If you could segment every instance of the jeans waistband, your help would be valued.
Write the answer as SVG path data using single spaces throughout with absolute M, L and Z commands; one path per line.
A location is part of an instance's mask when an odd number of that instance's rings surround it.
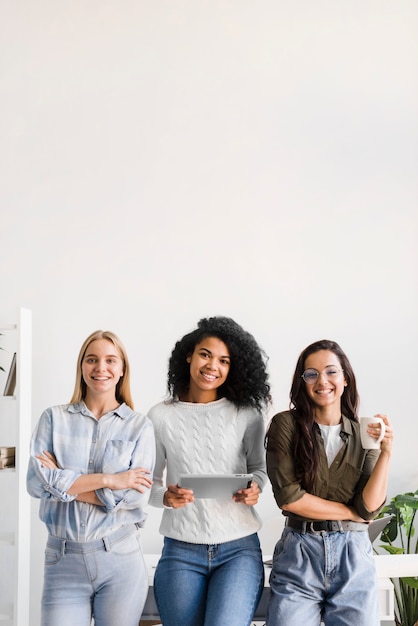
M 47 546 L 48 547 L 60 550 L 62 554 L 70 552 L 83 553 L 97 551 L 101 550 L 110 551 L 114 544 L 137 532 L 140 524 L 128 524 L 130 525 L 123 526 L 102 538 L 86 542 L 77 542 L 58 537 L 52 535 L 48 535 Z
M 369 525 L 366 521 L 365 523 L 348 521 L 332 521 L 328 520 L 320 521 L 303 521 L 292 517 L 287 517 L 286 526 L 302 533 L 338 532 L 354 531 L 359 532 L 368 530 Z

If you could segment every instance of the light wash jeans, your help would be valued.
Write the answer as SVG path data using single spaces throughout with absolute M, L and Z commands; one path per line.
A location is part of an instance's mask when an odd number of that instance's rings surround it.
M 85 543 L 67 542 L 57 537 L 49 536 L 45 553 L 45 569 L 42 607 L 41 626 L 90 626 L 93 616 L 95 621 L 95 626 L 138 626 L 148 590 L 148 578 L 137 527 L 133 524 L 119 529 L 106 538 Z
M 259 601 L 264 585 L 264 570 L 259 541 L 257 533 L 241 539 L 214 545 L 193 544 L 165 538 L 163 552 L 157 567 L 154 579 L 154 590 L 158 608 L 164 626 L 249 626 Z
M 378 587 L 371 543 L 367 531 L 325 532 L 315 534 L 298 532 L 286 527 L 275 548 L 270 583 L 271 588 L 266 626 L 319 626 L 322 617 L 325 626 L 379 626 Z

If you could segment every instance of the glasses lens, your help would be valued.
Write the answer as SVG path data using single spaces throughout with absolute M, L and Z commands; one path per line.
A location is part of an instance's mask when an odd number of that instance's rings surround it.
M 311 384 L 315 383 L 318 377 L 318 373 L 317 370 L 313 369 L 308 369 L 306 370 L 305 370 L 302 376 L 303 379 L 307 384 Z
M 317 370 L 313 369 L 307 369 L 302 375 L 303 380 L 308 384 L 313 384 L 317 381 L 320 374 Z M 336 379 L 343 370 L 339 369 L 335 366 L 329 366 L 322 372 L 326 378 L 331 380 Z
M 334 366 L 330 366 L 325 369 L 324 372 L 328 379 L 329 378 L 334 378 L 338 375 L 341 370 L 340 370 Z

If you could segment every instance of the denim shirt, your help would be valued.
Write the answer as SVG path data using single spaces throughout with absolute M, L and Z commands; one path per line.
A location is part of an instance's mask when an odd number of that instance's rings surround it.
M 104 506 L 99 506 L 78 501 L 67 491 L 79 476 L 91 473 L 116 473 L 143 466 L 153 472 L 155 460 L 155 443 L 153 427 L 148 417 L 132 410 L 125 403 L 97 420 L 83 402 L 57 406 L 46 409 L 41 416 L 31 439 L 31 454 L 27 475 L 27 489 L 30 495 L 41 500 L 39 516 L 46 525 L 50 534 L 73 541 L 84 542 L 103 537 L 125 524 L 136 523 L 142 526 L 146 518 L 145 510 L 151 490 L 144 488 L 144 493 L 131 489 L 117 491 L 106 488 L 96 490 L 96 494 Z M 44 468 L 36 456 L 48 450 L 55 456 L 59 469 Z
M 361 445 L 359 429 L 359 423 L 342 416 L 341 438 L 344 443 L 329 468 L 327 458 L 319 427 L 316 434 L 316 442 L 319 448 L 319 466 L 313 489 L 311 494 L 324 499 L 345 504 L 353 508 L 364 519 L 369 520 L 374 518 L 382 506 L 376 511 L 371 512 L 366 509 L 362 496 L 362 492 L 372 472 L 380 453 L 380 450 L 364 450 Z M 294 436 L 296 428 L 296 423 L 290 411 L 285 411 L 273 417 L 267 433 L 267 470 L 272 486 L 275 499 L 279 507 L 296 501 L 302 497 L 306 492 L 298 481 L 294 456 Z

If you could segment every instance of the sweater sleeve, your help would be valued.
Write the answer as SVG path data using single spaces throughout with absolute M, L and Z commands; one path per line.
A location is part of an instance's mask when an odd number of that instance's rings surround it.
M 261 492 L 267 481 L 267 476 L 265 460 L 265 451 L 264 447 L 265 431 L 264 419 L 261 413 L 257 413 L 250 421 L 244 440 L 245 451 L 247 458 L 247 472 L 253 474 L 254 480 L 258 485 Z
M 164 508 L 163 498 L 167 488 L 165 482 L 166 458 L 166 453 L 164 445 L 162 442 L 161 431 L 161 418 L 159 408 L 158 404 L 147 413 L 152 422 L 154 427 L 156 450 L 156 455 L 153 479 L 153 484 L 151 490 L 149 501 L 150 505 L 159 508 Z

